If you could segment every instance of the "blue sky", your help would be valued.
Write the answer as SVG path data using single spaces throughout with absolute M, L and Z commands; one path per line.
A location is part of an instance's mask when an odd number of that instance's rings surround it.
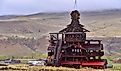
M 5 15 L 18 14 L 16 15 L 23 14 L 28 14 L 42 12 L 59 12 L 66 11 L 70 11 L 74 9 L 74 0 L 0 0 L 0 15 Z M 116 8 L 117 9 L 121 8 L 121 0 L 76 0 L 78 1 L 78 2 L 77 6 L 78 5 L 77 9 L 80 10 L 84 11 L 85 10 L 90 10 L 88 11 L 97 10 L 108 9 L 112 9 Z

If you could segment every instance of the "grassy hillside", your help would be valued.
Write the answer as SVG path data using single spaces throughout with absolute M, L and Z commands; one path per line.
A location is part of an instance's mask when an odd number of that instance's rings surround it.
M 24 54 L 28 55 L 32 53 L 34 51 L 45 53 L 46 53 L 46 51 L 48 44 L 49 32 L 57 32 L 63 28 L 66 27 L 67 24 L 70 24 L 71 20 L 70 19 L 69 13 L 37 13 L 39 14 L 35 14 L 23 16 L 4 16 L 0 17 L 0 38 L 2 41 L 2 43 L 0 43 L 0 54 L 3 55 L 24 55 Z M 121 51 L 120 53 L 121 43 L 120 45 L 121 38 L 118 36 L 121 36 L 121 28 L 120 30 L 121 24 L 121 10 L 109 10 L 109 11 L 91 12 L 81 12 L 81 18 L 80 23 L 84 24 L 87 29 L 91 31 L 90 33 L 87 33 L 87 36 L 90 36 L 97 37 L 103 41 L 105 48 L 106 54 L 110 54 L 111 53 L 112 55 L 115 54 L 120 56 Z M 16 39 L 8 40 L 6 41 L 11 43 L 6 43 L 5 39 L 12 38 L 10 37 L 15 37 Z M 33 38 L 35 39 L 33 40 L 29 40 Z M 101 38 L 98 37 L 101 36 Z M 95 39 L 97 38 L 92 38 Z

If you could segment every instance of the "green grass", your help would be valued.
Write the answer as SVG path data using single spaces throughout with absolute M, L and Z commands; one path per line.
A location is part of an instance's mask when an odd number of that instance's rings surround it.
M 118 58 L 118 56 L 103 56 L 102 59 L 107 59 L 107 60 L 109 64 L 113 64 L 113 59 Z
M 36 59 L 45 58 L 47 57 L 47 54 L 44 54 L 42 53 L 37 52 L 32 54 L 32 58 Z
M 115 71 L 121 71 L 121 64 L 113 64 L 113 68 L 109 68 L 110 70 Z
M 117 56 L 104 56 L 101 58 L 106 59 L 107 59 L 108 63 L 108 64 L 112 64 L 113 66 L 113 68 L 109 68 L 109 70 L 114 71 L 121 71 L 121 64 L 113 63 L 113 59 L 118 58 L 120 57 Z
M 0 55 L 0 60 L 10 59 L 14 57 L 12 56 L 4 56 Z
M 37 59 L 46 58 L 47 56 L 47 54 L 39 53 L 40 52 L 35 52 L 29 56 L 6 56 L 0 55 L 0 60 L 10 59 L 14 58 L 12 59 Z

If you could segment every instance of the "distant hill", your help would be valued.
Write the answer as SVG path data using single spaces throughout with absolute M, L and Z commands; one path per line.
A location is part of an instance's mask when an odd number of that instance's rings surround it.
M 27 51 L 26 54 L 31 54 L 32 51 L 37 51 L 45 53 L 47 48 L 49 35 L 49 32 L 57 32 L 63 28 L 66 27 L 67 24 L 71 23 L 70 14 L 69 12 L 65 12 L 61 13 L 40 13 L 28 15 L 16 16 L 0 16 L 0 39 L 11 37 L 15 36 L 23 38 L 35 38 L 37 43 L 34 43 L 31 48 L 31 42 L 27 43 L 29 45 L 24 45 L 19 42 L 14 45 L 14 46 L 10 44 L 9 45 L 5 43 L 4 44 L 0 44 L 0 52 L 3 54 L 9 55 L 10 54 L 6 53 L 8 51 L 12 54 L 14 55 L 15 53 L 14 51 L 13 53 L 11 47 L 16 48 L 17 48 L 18 56 L 20 52 L 20 56 L 21 55 L 26 51 Z M 105 10 L 103 11 L 81 12 L 81 21 L 80 23 L 84 24 L 87 29 L 91 31 L 90 33 L 87 33 L 87 36 L 98 37 L 106 37 L 107 39 L 99 38 L 103 40 L 103 42 L 107 48 L 106 49 L 107 52 L 106 52 L 108 55 L 108 51 L 107 51 L 111 46 L 114 50 L 111 49 L 112 52 L 115 53 L 120 53 L 119 49 L 117 48 L 121 48 L 120 41 L 121 39 L 118 39 L 120 38 L 121 34 L 121 11 L 120 9 L 117 9 L 113 10 Z M 115 37 L 119 37 L 118 38 L 114 38 L 116 39 L 111 41 L 109 40 Z M 6 44 L 7 46 L 7 49 L 3 47 L 5 47 L 5 46 Z M 18 52 L 20 51 L 18 50 L 23 50 L 23 52 L 22 51 Z M 111 45 L 109 48 L 109 44 Z M 25 51 L 24 52 L 24 47 L 25 49 Z M 32 50 L 35 49 L 36 47 L 36 50 Z M 110 42 L 114 41 L 113 42 L 113 43 Z M 4 50 L 5 52 L 3 52 Z

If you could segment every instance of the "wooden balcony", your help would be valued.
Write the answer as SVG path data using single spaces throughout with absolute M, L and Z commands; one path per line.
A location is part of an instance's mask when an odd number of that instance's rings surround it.
M 103 44 L 84 44 L 83 46 L 85 49 L 92 50 L 103 50 Z
M 91 53 L 88 52 L 86 53 L 74 53 L 62 54 L 62 57 L 86 57 L 99 56 L 103 56 L 104 54 L 104 52 L 89 52 Z

